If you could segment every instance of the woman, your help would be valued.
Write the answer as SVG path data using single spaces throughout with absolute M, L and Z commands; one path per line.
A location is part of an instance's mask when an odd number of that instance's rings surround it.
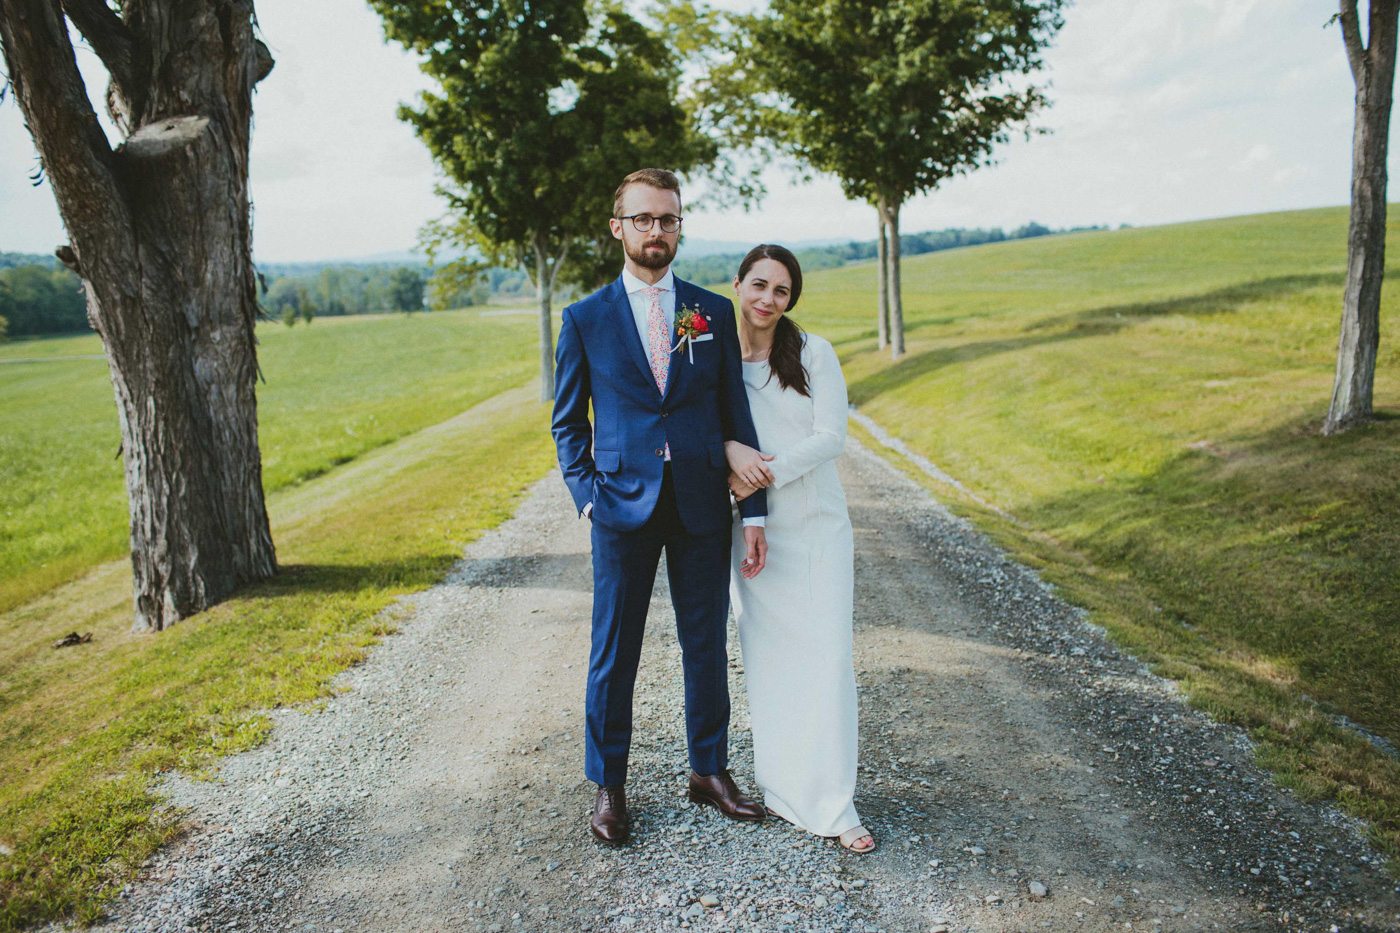
M 836 354 L 828 341 L 805 333 L 788 317 L 802 292 L 802 273 L 796 257 L 782 246 L 758 245 L 746 255 L 733 282 L 740 305 L 739 331 L 745 384 L 757 433 L 770 460 L 763 465 L 750 449 L 731 441 L 732 462 L 749 464 L 730 476 L 731 489 L 739 500 L 761 487 L 768 488 L 767 536 L 769 559 L 763 568 L 749 567 L 737 522 L 731 597 L 739 627 L 753 732 L 756 777 L 771 813 L 813 833 L 838 839 L 845 848 L 860 854 L 876 846 L 852 805 L 857 771 L 857 707 L 852 655 L 853 539 L 844 493 L 834 465 L 846 438 L 847 393 Z

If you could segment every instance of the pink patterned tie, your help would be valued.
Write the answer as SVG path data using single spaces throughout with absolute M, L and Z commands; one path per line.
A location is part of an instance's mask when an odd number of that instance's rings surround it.
M 654 287 L 649 287 L 644 291 L 649 301 L 648 319 L 649 359 L 651 369 L 659 390 L 664 396 L 667 381 L 669 357 L 671 350 L 669 336 L 670 327 L 659 298 L 665 290 Z

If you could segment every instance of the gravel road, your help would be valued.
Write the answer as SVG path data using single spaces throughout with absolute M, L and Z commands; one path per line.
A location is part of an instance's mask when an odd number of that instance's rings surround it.
M 399 606 L 402 628 L 338 681 L 343 691 L 315 710 L 280 710 L 268 744 L 225 761 L 213 781 L 169 780 L 165 793 L 188 814 L 191 831 L 159 854 L 114 904 L 103 929 L 118 930 L 793 930 L 1400 930 L 1400 894 L 1356 824 L 1331 809 L 1299 802 L 1254 765 L 1246 738 L 1186 707 L 1172 688 L 1114 649 L 1073 608 L 854 439 L 840 466 L 857 532 L 856 659 L 861 692 L 862 770 L 857 806 L 882 845 L 874 856 L 853 856 L 780 823 L 736 824 L 686 803 L 679 657 L 665 583 L 657 587 L 638 686 L 637 727 L 629 794 L 637 822 L 634 842 L 617 851 L 595 846 L 585 828 L 593 790 L 582 777 L 582 710 L 591 583 L 586 524 L 576 519 L 557 474 L 539 483 L 511 521 L 475 543 L 449 580 Z M 741 786 L 754 787 L 737 637 L 731 636 L 734 708 L 732 758 Z

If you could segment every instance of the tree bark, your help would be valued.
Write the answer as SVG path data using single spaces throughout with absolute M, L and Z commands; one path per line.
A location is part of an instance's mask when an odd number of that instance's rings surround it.
M 888 231 L 887 264 L 889 331 L 889 342 L 892 360 L 900 359 L 905 351 L 904 328 L 900 271 L 901 253 L 899 226 L 900 201 L 882 197 L 880 201 L 880 211 Z
M 877 206 L 877 214 L 879 218 L 879 233 L 877 241 L 877 259 L 879 282 L 879 297 L 877 331 L 877 348 L 882 350 L 889 345 L 889 301 L 888 256 L 888 228 L 882 207 Z
M 1348 237 L 1348 261 L 1333 391 L 1322 433 L 1335 434 L 1369 418 L 1373 410 L 1374 375 L 1379 343 L 1379 313 L 1384 271 L 1388 137 L 1395 68 L 1397 0 L 1374 0 L 1370 5 L 1368 46 L 1362 46 L 1355 0 L 1342 0 L 1339 19 L 1356 89 L 1353 142 L 1351 204 Z
M 253 34 L 253 4 L 233 0 L 126 0 L 123 19 L 100 0 L 67 0 L 63 5 L 113 75 L 108 107 L 128 140 L 112 149 L 88 101 L 59 3 L 54 0 L 0 0 L 0 41 L 11 80 L 73 244 L 60 248 L 83 277 L 91 321 L 103 340 L 117 403 L 129 502 L 136 630 L 161 630 L 225 597 L 240 585 L 274 575 L 276 564 L 263 495 L 256 412 L 256 301 L 247 182 L 252 88 L 272 67 L 271 57 Z

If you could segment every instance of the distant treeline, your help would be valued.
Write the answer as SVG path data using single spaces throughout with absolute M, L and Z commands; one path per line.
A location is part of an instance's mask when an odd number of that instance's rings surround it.
M 468 307 L 492 301 L 533 300 L 534 289 L 523 269 L 489 268 L 470 287 L 436 280 L 427 264 L 361 263 L 260 264 L 260 302 L 267 317 L 291 324 L 316 317 Z M 0 337 L 69 333 L 89 329 L 79 278 L 52 257 L 0 252 Z M 1008 233 L 999 228 L 952 229 L 905 234 L 901 237 L 904 256 L 1016 239 L 1107 228 L 1094 226 L 1057 230 L 1031 222 Z M 805 271 L 832 268 L 876 258 L 875 240 L 797 249 Z M 711 284 L 732 279 L 743 253 L 719 254 L 686 258 L 683 247 L 676 265 L 677 274 L 690 281 Z
M 0 253 L 0 336 L 25 336 L 79 332 L 89 329 L 80 278 L 54 260 L 46 260 L 42 257 L 19 257 L 15 254 Z M 21 264 L 16 258 L 26 258 L 28 262 Z
M 1109 229 L 1101 225 L 1079 227 L 1057 230 L 1032 222 L 1008 233 L 999 228 L 949 229 L 901 235 L 901 254 L 905 257 L 961 247 L 1064 233 Z M 877 257 L 878 245 L 874 239 L 818 247 L 798 248 L 795 252 L 805 272 L 842 266 L 852 263 L 872 260 Z M 733 278 L 743 257 L 742 253 L 710 255 L 696 258 L 686 258 L 683 247 L 675 265 L 676 273 L 688 281 L 709 284 L 728 281 Z
M 309 321 L 318 316 L 334 316 L 395 311 L 408 312 L 425 310 L 425 290 L 429 274 L 425 267 L 388 264 L 270 264 L 257 267 L 260 275 L 261 304 L 268 315 L 291 325 L 298 319 Z

